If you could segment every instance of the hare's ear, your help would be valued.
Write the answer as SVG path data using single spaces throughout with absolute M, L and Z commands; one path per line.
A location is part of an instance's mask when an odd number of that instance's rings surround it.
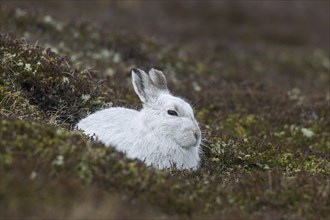
M 149 71 L 149 73 L 150 79 L 156 88 L 160 90 L 167 91 L 168 91 L 166 79 L 163 73 L 160 71 L 153 68 Z
M 140 69 L 133 69 L 131 70 L 132 78 L 132 82 L 136 93 L 139 97 L 142 102 L 144 103 L 151 102 L 156 99 L 159 95 L 161 93 L 168 93 L 165 76 L 159 71 L 151 70 L 149 73 L 149 75 L 142 70 Z
M 132 79 L 132 83 L 135 91 L 138 96 L 143 103 L 147 102 L 148 97 L 146 89 L 147 86 L 148 88 L 148 84 L 151 84 L 148 74 L 146 74 L 143 70 L 137 69 L 135 69 L 135 68 L 131 70 Z

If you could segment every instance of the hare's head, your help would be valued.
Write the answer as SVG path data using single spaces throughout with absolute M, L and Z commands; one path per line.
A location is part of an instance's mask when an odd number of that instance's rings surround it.
M 150 70 L 148 74 L 139 69 L 134 69 L 131 71 L 132 75 L 132 81 L 135 91 L 144 105 L 140 115 L 141 125 L 147 134 L 149 133 L 164 137 L 174 142 L 181 147 L 186 148 L 195 147 L 199 147 L 201 140 L 201 132 L 197 122 L 194 117 L 193 111 L 190 105 L 182 99 L 171 95 L 167 88 L 166 80 L 164 74 L 160 71 L 153 69 Z

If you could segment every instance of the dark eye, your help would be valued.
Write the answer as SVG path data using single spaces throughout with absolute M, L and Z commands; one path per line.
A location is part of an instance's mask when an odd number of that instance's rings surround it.
M 176 111 L 172 110 L 168 110 L 167 113 L 170 115 L 174 116 L 178 116 L 178 113 Z

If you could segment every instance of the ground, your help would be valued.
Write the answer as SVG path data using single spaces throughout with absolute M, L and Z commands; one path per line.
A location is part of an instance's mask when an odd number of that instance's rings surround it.
M 330 130 L 329 104 L 330 100 L 329 19 L 329 1 L 301 2 L 210 2 L 201 4 L 193 1 L 178 4 L 168 3 L 97 1 L 92 4 L 88 2 L 9 2 L 1 2 L 0 81 L 1 219 L 38 218 L 56 218 L 67 219 L 88 218 L 115 219 L 119 218 L 212 219 L 327 219 L 330 208 Z M 203 150 L 201 167 L 197 171 L 155 170 L 89 138 L 74 129 L 78 120 L 97 110 L 113 106 L 123 106 L 138 109 L 142 106 L 132 88 L 129 71 L 132 67 L 161 69 L 168 77 L 170 91 L 190 101 L 203 132 Z

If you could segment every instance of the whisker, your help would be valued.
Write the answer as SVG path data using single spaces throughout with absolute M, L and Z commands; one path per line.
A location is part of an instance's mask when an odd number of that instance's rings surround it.
M 203 143 L 199 144 L 203 147 L 210 149 L 212 148 L 210 146 Z

